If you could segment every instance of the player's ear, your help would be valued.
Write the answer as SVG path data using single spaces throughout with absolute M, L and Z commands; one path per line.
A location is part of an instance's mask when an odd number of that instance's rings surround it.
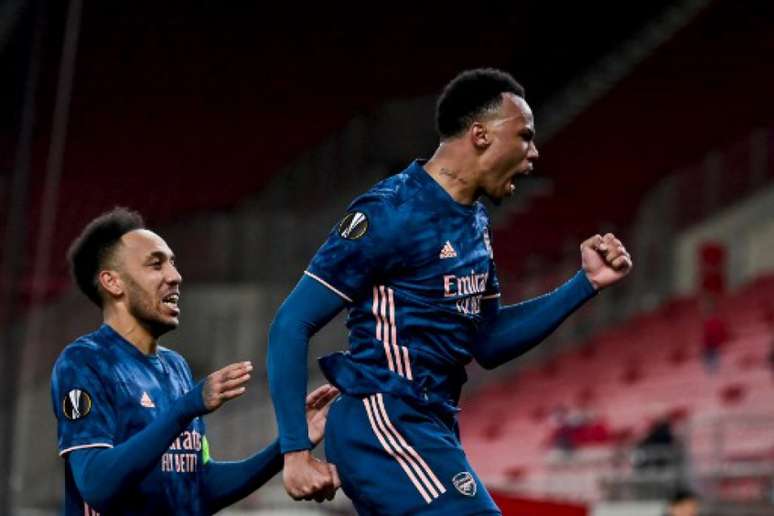
M 102 270 L 98 276 L 98 282 L 104 291 L 113 296 L 120 296 L 123 292 L 124 288 L 123 283 L 117 271 L 111 270 Z
M 486 126 L 480 122 L 473 122 L 468 132 L 471 142 L 476 149 L 484 151 L 491 143 L 491 138 Z

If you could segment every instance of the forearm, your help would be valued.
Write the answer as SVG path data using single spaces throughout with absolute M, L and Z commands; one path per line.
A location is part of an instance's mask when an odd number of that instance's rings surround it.
M 270 328 L 267 367 L 270 392 L 274 405 L 280 437 L 280 445 L 282 453 L 312 448 L 312 444 L 309 440 L 305 411 L 305 401 L 308 375 L 307 366 L 308 342 L 312 335 L 334 317 L 344 306 L 343 300 L 316 281 L 304 275 L 280 308 Z
M 202 397 L 202 383 L 178 400 L 173 410 L 164 412 L 151 423 L 126 441 L 110 449 L 96 448 L 75 450 L 67 456 L 77 486 L 84 499 L 92 506 L 102 511 L 109 507 L 124 493 L 132 488 L 158 464 L 160 458 L 174 440 L 190 423 L 193 418 L 206 412 Z
M 507 362 L 530 350 L 552 333 L 567 317 L 595 295 L 596 291 L 581 269 L 576 275 L 563 285 L 548 294 L 514 305 L 502 307 L 486 321 L 474 345 L 474 354 L 476 359 L 483 367 L 491 369 Z
M 268 383 L 276 415 L 282 453 L 311 448 L 305 414 L 305 397 L 308 379 L 307 362 L 309 336 L 302 326 L 298 325 L 284 317 L 281 310 L 270 327 L 267 360 Z
M 283 462 L 278 439 L 260 452 L 249 458 L 241 461 L 226 462 L 210 461 L 205 465 L 203 480 L 203 487 L 208 509 L 214 513 L 232 504 L 245 497 L 263 485 L 282 469 Z

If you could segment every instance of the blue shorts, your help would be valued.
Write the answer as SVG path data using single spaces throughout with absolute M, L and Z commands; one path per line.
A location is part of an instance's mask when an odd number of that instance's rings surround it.
M 501 513 L 469 463 L 454 431 L 434 414 L 419 410 L 399 397 L 377 393 L 364 398 L 342 395 L 333 404 L 329 412 L 326 427 L 325 448 L 327 460 L 337 466 L 344 492 L 352 501 L 360 515 L 404 515 L 414 514 L 473 515 Z

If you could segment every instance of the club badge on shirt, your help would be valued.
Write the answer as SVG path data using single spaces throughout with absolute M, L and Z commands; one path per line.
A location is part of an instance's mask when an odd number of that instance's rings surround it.
M 470 497 L 475 496 L 477 489 L 476 482 L 471 473 L 464 471 L 454 475 L 452 482 L 456 489 L 462 494 Z
M 356 240 L 362 238 L 368 232 L 369 222 L 367 216 L 361 212 L 350 212 L 340 221 L 338 228 L 338 232 L 341 237 L 348 240 Z
M 73 421 L 87 416 L 90 412 L 92 405 L 92 400 L 87 391 L 80 389 L 73 389 L 67 393 L 63 400 L 62 404 L 64 416 Z

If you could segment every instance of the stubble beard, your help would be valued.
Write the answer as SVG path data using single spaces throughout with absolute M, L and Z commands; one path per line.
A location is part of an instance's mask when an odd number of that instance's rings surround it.
M 162 320 L 161 315 L 152 303 L 151 296 L 146 292 L 132 279 L 126 274 L 124 280 L 127 286 L 128 304 L 129 313 L 155 338 L 157 338 L 168 332 L 177 328 L 177 324 Z

